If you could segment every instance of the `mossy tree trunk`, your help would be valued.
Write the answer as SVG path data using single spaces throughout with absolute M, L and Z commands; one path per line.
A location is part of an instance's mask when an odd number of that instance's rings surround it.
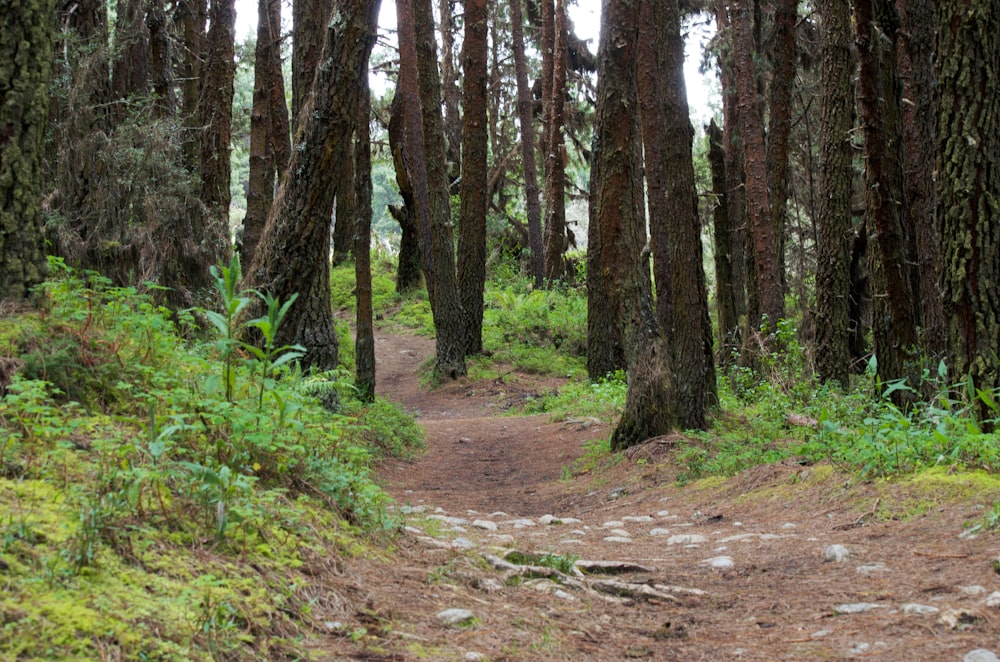
M 940 107 L 937 127 L 939 139 L 938 206 L 944 261 L 944 299 L 952 381 L 970 377 L 976 388 L 988 391 L 1000 386 L 1000 198 L 1000 110 L 996 102 L 996 91 L 1000 85 L 1000 6 L 992 0 L 944 0 L 937 5 L 937 43 Z M 981 414 L 994 418 L 998 415 L 981 405 Z
M 45 250 L 41 213 L 41 165 L 43 144 L 48 118 L 49 92 L 54 34 L 54 0 L 23 0 L 8 7 L 0 34 L 0 299 L 26 297 L 33 286 L 41 282 L 45 275 Z

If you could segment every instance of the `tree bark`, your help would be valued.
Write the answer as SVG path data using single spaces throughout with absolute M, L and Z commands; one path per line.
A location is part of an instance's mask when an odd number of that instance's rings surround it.
M 859 62 L 859 106 L 864 138 L 866 212 L 871 220 L 876 234 L 876 258 L 879 263 L 872 268 L 876 308 L 874 323 L 875 352 L 878 358 L 878 373 L 884 382 L 910 377 L 912 387 L 917 384 L 919 372 L 913 359 L 918 347 L 919 314 L 911 279 L 905 231 L 901 216 L 903 208 L 900 93 L 895 67 L 895 40 L 898 24 L 894 6 L 887 0 L 856 0 L 854 12 Z
M 227 262 L 230 251 L 229 210 L 231 198 L 230 185 L 231 176 L 230 151 L 232 108 L 235 69 L 234 54 L 235 0 L 212 0 L 209 13 L 210 25 L 207 37 L 207 57 L 205 63 L 205 76 L 199 103 L 199 114 L 203 121 L 200 176 L 202 183 L 200 197 L 206 209 L 206 216 L 198 223 L 194 223 L 195 241 L 202 249 L 205 262 L 203 272 L 197 274 L 193 287 L 208 286 L 210 282 L 209 266 Z
M 300 113 L 310 93 L 316 75 L 324 40 L 325 24 L 333 4 L 330 0 L 292 0 L 293 27 L 292 44 L 292 88 L 291 113 L 292 130 L 296 137 L 295 141 L 298 145 L 298 132 L 302 122 Z
M 736 306 L 736 286 L 734 271 L 734 252 L 732 244 L 733 232 L 728 214 L 728 193 L 727 189 L 725 156 L 722 131 L 712 118 L 706 130 L 709 141 L 709 149 L 708 158 L 712 175 L 713 193 L 716 200 L 713 210 L 714 263 L 715 267 L 717 322 L 719 338 L 719 364 L 728 364 L 733 353 L 739 346 L 739 322 Z
M 818 376 L 822 382 L 836 381 L 846 388 L 849 380 L 851 357 L 849 346 L 850 320 L 850 271 L 852 234 L 851 217 L 852 150 L 850 133 L 852 126 L 852 104 L 850 36 L 851 19 L 849 6 L 841 0 L 822 0 L 818 6 L 820 20 L 822 69 L 820 143 L 820 192 L 817 223 L 818 229 L 816 289 L 816 363 Z
M 934 179 L 937 143 L 936 128 L 937 109 L 934 98 L 936 83 L 934 72 L 934 9 L 932 0 L 897 0 L 901 22 L 900 38 L 897 53 L 904 101 L 901 107 L 904 168 L 904 195 L 916 246 L 922 348 L 927 357 L 935 362 L 944 355 L 946 348 L 945 325 L 941 287 L 941 246 L 936 224 L 936 185 Z
M 1000 80 L 1000 7 L 990 0 L 944 0 L 937 4 L 937 54 L 940 101 L 937 129 L 939 152 L 939 196 L 938 205 L 944 261 L 944 297 L 947 328 L 950 377 L 953 383 L 970 377 L 976 389 L 988 392 L 1000 386 L 1000 273 L 1000 154 L 1000 111 L 995 99 Z M 985 419 L 996 418 L 996 413 L 979 401 L 979 414 Z
M 146 20 L 150 43 L 150 58 L 149 67 L 157 114 L 159 118 L 172 117 L 176 114 L 177 104 L 175 88 L 175 78 L 173 69 L 171 39 L 167 24 L 167 19 L 164 7 L 164 0 L 152 0 Z
M 145 20 L 147 5 L 146 0 L 122 0 L 118 5 L 118 17 L 115 24 L 115 56 L 112 65 L 112 92 L 116 102 L 121 102 L 133 96 L 144 96 L 148 93 L 149 83 L 149 35 Z M 123 117 L 125 108 L 118 103 L 118 118 Z
M 768 185 L 771 222 L 775 232 L 779 272 L 782 290 L 786 289 L 785 256 L 788 191 L 788 168 L 789 164 L 788 145 L 791 128 L 791 97 L 795 75 L 795 31 L 798 0 L 776 0 L 770 55 L 772 65 L 766 151 L 766 160 L 768 171 Z
M 455 61 L 455 37 L 456 27 L 454 17 L 455 0 L 439 0 L 440 31 L 442 48 L 440 57 L 441 69 L 441 82 L 444 113 L 444 130 L 446 142 L 446 153 L 448 164 L 449 181 L 456 179 L 461 171 L 461 153 L 463 120 L 460 111 L 460 92 L 459 75 Z
M 434 298 L 432 308 L 434 314 L 436 335 L 436 358 L 435 373 L 440 377 L 456 378 L 466 373 L 463 317 L 457 283 L 453 226 L 450 216 L 450 199 L 443 120 L 441 114 L 441 86 L 438 70 L 437 52 L 431 0 L 412 0 L 416 46 L 416 62 L 427 176 L 431 246 L 433 257 Z
M 399 206 L 390 206 L 389 212 L 400 225 L 401 233 L 399 254 L 397 260 L 396 292 L 401 293 L 417 289 L 421 283 L 421 260 L 420 241 L 414 197 L 414 191 L 407 167 L 408 158 L 407 154 L 403 102 L 404 95 L 402 83 L 398 83 L 391 107 L 388 129 L 390 150 L 392 156 L 397 185 L 403 204 Z M 403 75 L 401 70 L 400 81 Z
M 372 275 L 370 262 L 371 250 L 372 195 L 370 122 L 371 118 L 371 94 L 367 76 L 363 76 L 360 81 L 362 87 L 359 105 L 354 154 L 355 194 L 357 209 L 353 250 L 355 261 L 356 288 L 355 385 L 361 402 L 373 402 L 375 397 L 376 375 L 375 346 L 374 341 Z
M 332 248 L 333 254 L 332 261 L 334 265 L 339 265 L 348 258 L 353 247 L 357 210 L 357 202 L 353 183 L 356 179 L 353 161 L 349 159 L 341 164 L 337 177 L 341 180 L 341 184 L 338 188 L 339 192 L 335 202 L 334 221 L 332 231 Z
M 486 0 L 465 0 L 465 33 L 463 45 L 463 107 L 462 128 L 460 232 L 458 242 L 458 280 L 464 324 L 464 346 L 466 355 L 482 353 L 483 299 L 485 285 L 487 190 L 488 165 L 487 160 L 488 137 L 487 132 L 487 11 Z
M 550 281 L 561 280 L 565 275 L 565 264 L 564 255 L 567 249 L 565 209 L 565 172 L 566 150 L 564 142 L 564 114 L 566 90 L 567 41 L 567 17 L 565 0 L 556 0 L 554 19 L 554 44 L 552 80 L 550 95 L 550 123 L 547 127 L 548 141 L 546 148 L 546 169 L 545 260 L 545 278 Z
M 280 0 L 259 0 L 257 35 L 255 55 L 253 105 L 251 113 L 251 124 L 247 210 L 243 223 L 241 255 L 244 264 L 250 263 L 273 200 L 275 183 L 286 166 L 290 147 L 288 133 L 288 117 L 284 94 L 284 84 L 281 69 Z
M 299 148 L 294 151 L 283 177 L 257 250 L 246 276 L 245 287 L 268 293 L 286 302 L 294 293 L 299 295 L 279 330 L 277 345 L 301 344 L 307 351 L 301 362 L 307 368 L 325 372 L 337 367 L 338 348 L 330 297 L 328 248 L 329 220 L 338 186 L 337 165 L 352 157 L 349 138 L 355 129 L 368 60 L 375 39 L 379 0 L 343 0 L 329 23 L 324 40 L 321 61 L 329 64 L 319 69 L 313 94 L 299 116 L 308 119 L 299 130 Z M 248 315 L 253 318 L 261 313 L 258 301 Z
M 774 330 L 778 321 L 784 317 L 784 306 L 777 238 L 769 201 L 766 156 L 762 130 L 763 124 L 758 103 L 756 67 L 754 63 L 753 14 L 750 0 L 733 0 L 731 17 L 734 49 L 734 68 L 746 181 L 746 206 L 754 259 L 754 269 L 759 296 L 761 318 L 749 320 L 751 328 L 758 328 L 765 316 L 770 330 Z
M 55 8 L 53 0 L 24 0 L 5 9 L 4 27 L 0 32 L 0 127 L 4 127 L 0 132 L 0 300 L 26 298 L 33 287 L 44 279 L 46 270 L 45 245 L 41 213 L 43 144 L 48 121 L 49 87 L 53 59 L 54 25 L 52 18 Z
M 544 275 L 544 263 L 542 225 L 535 148 L 535 134 L 532 118 L 532 101 L 526 66 L 523 30 L 523 19 L 520 0 L 510 0 L 510 13 L 512 46 L 517 86 L 517 102 L 520 136 L 528 235 L 529 259 L 529 272 L 537 288 L 542 286 Z
M 200 115 L 200 105 L 206 42 L 206 26 L 208 7 L 208 0 L 179 0 L 176 6 L 177 21 L 183 28 L 183 59 L 181 65 L 181 109 L 183 125 L 184 155 L 185 165 L 189 172 L 197 173 L 200 165 L 202 146 L 200 130 L 204 123 Z

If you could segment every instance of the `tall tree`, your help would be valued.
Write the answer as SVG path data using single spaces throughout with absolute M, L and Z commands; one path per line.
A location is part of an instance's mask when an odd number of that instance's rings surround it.
M 760 304 L 760 315 L 765 316 L 772 331 L 778 321 L 784 317 L 783 291 L 778 252 L 778 240 L 771 213 L 768 191 L 768 179 L 762 119 L 757 95 L 757 72 L 754 59 L 755 46 L 753 32 L 754 26 L 752 1 L 748 0 L 733 0 L 730 15 L 733 37 L 733 59 L 742 146 L 744 160 L 747 219 L 754 258 L 754 271 Z M 751 328 L 758 327 L 762 319 L 750 319 Z
M 27 0 L 15 3 L 5 10 L 4 26 L 0 33 L 0 87 L 0 125 L 5 128 L 0 134 L 0 299 L 25 297 L 45 276 L 45 252 L 41 213 L 41 170 L 42 150 L 48 115 L 48 94 L 52 63 L 54 0 Z
M 284 174 L 253 260 L 245 276 L 245 285 L 283 301 L 299 295 L 279 330 L 277 345 L 300 344 L 305 347 L 304 366 L 322 371 L 331 370 L 337 367 L 338 348 L 330 297 L 328 248 L 329 242 L 329 221 L 338 187 L 337 165 L 352 157 L 350 138 L 355 129 L 360 101 L 368 71 L 368 58 L 375 40 L 379 0 L 342 0 L 327 26 L 320 60 L 330 65 L 319 68 L 313 92 L 299 116 L 307 120 L 299 130 L 298 145 Z M 258 301 L 249 314 L 254 317 L 263 312 Z
M 658 223 L 669 224 L 667 247 L 653 246 L 654 262 L 667 261 L 670 273 L 672 312 L 666 332 L 669 357 L 670 402 L 663 405 L 670 409 L 671 425 L 686 429 L 703 429 L 706 424 L 705 413 L 717 401 L 712 332 L 708 309 L 706 284 L 702 257 L 703 253 L 692 154 L 693 129 L 690 122 L 684 73 L 684 43 L 677 0 L 642 0 L 652 4 L 651 21 L 659 48 L 657 57 L 658 85 L 664 131 L 663 171 L 670 174 L 662 190 L 665 200 L 665 218 L 650 219 L 651 229 Z M 646 172 L 654 168 L 647 152 Z M 660 313 L 661 324 L 667 317 Z M 654 275 L 662 270 L 654 267 Z
M 568 34 L 566 0 L 556 0 L 554 19 L 553 61 L 551 89 L 542 92 L 549 95 L 549 110 L 545 150 L 546 198 L 545 227 L 545 277 L 550 281 L 562 279 L 566 273 L 564 256 L 567 248 L 567 239 L 565 209 L 565 181 L 566 147 L 564 143 L 564 122 L 567 68 L 567 40 Z
M 204 124 L 199 113 L 205 55 L 208 0 L 179 0 L 175 7 L 176 16 L 175 22 L 180 25 L 183 32 L 182 61 L 180 67 L 181 95 L 181 111 L 184 128 L 184 157 L 185 165 L 189 172 L 197 173 L 200 165 L 202 141 L 200 131 Z
M 535 134 L 532 118 L 532 110 L 533 104 L 528 79 L 523 30 L 523 19 L 520 0 L 509 0 L 512 46 L 517 88 L 517 107 L 519 124 L 526 214 L 527 218 L 528 246 L 530 250 L 529 271 L 535 283 L 536 287 L 540 287 L 544 278 L 544 264 L 541 210 L 540 206 L 535 146 Z
M 149 79 L 149 34 L 146 21 L 147 0 L 124 0 L 118 3 L 114 35 L 115 42 L 111 85 L 115 100 L 120 102 L 131 96 L 144 96 L 148 93 Z M 119 111 L 124 109 L 119 103 Z M 118 112 L 119 118 L 124 113 Z
M 940 106 L 938 123 L 939 149 L 938 173 L 939 191 L 938 212 L 944 256 L 944 295 L 951 374 L 955 378 L 971 377 L 975 387 L 987 392 L 1000 386 L 1000 268 L 1000 148 L 1000 113 L 997 102 L 997 90 L 1000 85 L 1000 6 L 990 0 L 943 0 L 937 4 L 937 53 Z M 996 417 L 981 403 L 981 414 Z
M 421 285 L 422 258 L 420 244 L 420 232 L 415 197 L 415 192 L 408 165 L 410 158 L 408 154 L 404 104 L 404 73 L 401 65 L 396 90 L 391 106 L 388 127 L 389 145 L 394 167 L 396 181 L 402 204 L 389 206 L 389 212 L 400 225 L 401 232 L 400 245 L 397 261 L 396 292 L 401 293 L 416 289 Z
M 310 93 L 320 59 L 325 31 L 325 25 L 333 3 L 328 0 L 292 0 L 293 29 L 292 44 L 292 84 L 291 117 L 293 133 L 297 133 L 300 125 L 300 113 Z
M 461 158 L 461 200 L 458 247 L 458 280 L 464 324 L 464 343 L 466 355 L 482 352 L 483 296 L 485 284 L 487 189 L 488 166 L 487 159 L 487 74 L 488 62 L 487 35 L 488 29 L 486 0 L 465 0 L 464 36 L 462 56 L 463 82 L 462 151 Z
M 880 377 L 886 381 L 912 376 L 914 384 L 919 374 L 912 356 L 918 345 L 919 314 L 906 232 L 902 216 L 904 205 L 903 197 L 900 90 L 895 63 L 895 44 L 898 22 L 895 6 L 888 0 L 855 0 L 854 8 L 859 64 L 858 88 L 859 107 L 864 139 L 866 212 L 875 230 L 873 280 L 876 288 L 873 333 Z
M 431 0 L 411 0 L 413 7 L 413 25 L 416 47 L 416 61 L 427 178 L 428 202 L 434 282 L 432 305 L 436 334 L 436 374 L 452 378 L 465 374 L 464 318 L 461 307 L 456 274 L 454 239 L 452 228 L 444 130 L 441 112 L 441 85 L 438 70 L 437 50 Z
M 355 383 L 360 399 L 365 402 L 373 401 L 375 395 L 376 373 L 373 314 L 372 278 L 370 261 L 371 253 L 372 191 L 371 164 L 371 138 L 370 133 L 371 111 L 371 93 L 367 76 L 362 76 L 360 83 L 362 85 L 354 150 L 355 194 L 357 209 L 353 250 L 355 261 L 356 288 Z
M 146 20 L 150 43 L 150 58 L 149 65 L 152 89 L 155 96 L 156 111 L 159 117 L 173 117 L 176 112 L 177 105 L 173 59 L 172 38 L 170 34 L 163 0 L 152 0 Z
M 252 103 L 249 166 L 249 179 L 247 189 L 247 211 L 243 223 L 242 257 L 244 265 L 250 263 L 273 200 L 275 183 L 286 166 L 290 151 L 287 108 L 285 100 L 283 75 L 281 69 L 281 55 L 280 0 L 258 0 L 257 42 L 255 49 L 254 86 Z
M 777 238 L 777 254 L 783 287 L 785 282 L 785 253 L 788 193 L 789 139 L 791 130 L 792 92 L 795 81 L 795 33 L 798 0 L 776 0 L 774 12 L 774 23 L 769 52 L 772 66 L 766 149 L 766 160 L 768 171 L 768 187 L 771 222 Z
M 936 221 L 936 189 L 934 174 L 937 146 L 936 129 L 937 113 L 934 99 L 936 86 L 934 71 L 934 4 L 932 0 L 896 0 L 901 15 L 897 58 L 904 99 L 901 110 L 904 169 L 904 195 L 917 253 L 918 290 L 920 303 L 922 348 L 929 358 L 941 357 L 946 349 L 941 282 L 941 248 Z
M 721 364 L 727 364 L 732 354 L 739 346 L 739 320 L 736 304 L 736 280 L 734 274 L 735 253 L 732 245 L 733 231 L 729 216 L 728 192 L 726 178 L 726 161 L 723 132 L 713 118 L 706 130 L 709 143 L 708 158 L 712 175 L 712 190 L 716 200 L 713 209 L 713 236 L 716 294 L 717 323 L 719 338 L 719 359 Z
M 463 120 L 460 111 L 461 102 L 460 75 L 455 61 L 456 57 L 455 36 L 457 29 L 454 10 L 457 0 L 439 0 L 438 6 L 440 21 L 439 29 L 441 36 L 440 72 L 444 113 L 444 129 L 450 181 L 456 179 L 461 171 L 461 153 Z
M 816 222 L 818 229 L 816 289 L 816 365 L 819 378 L 824 382 L 835 381 L 847 387 L 851 357 L 849 346 L 850 267 L 852 234 L 851 217 L 852 146 L 850 133 L 852 126 L 851 62 L 850 43 L 851 18 L 849 6 L 840 0 L 822 0 L 817 7 L 820 18 L 822 70 L 820 142 L 820 194 Z
M 208 266 L 225 262 L 230 251 L 229 210 L 231 199 L 230 185 L 231 179 L 230 149 L 235 67 L 234 57 L 235 39 L 235 0 L 211 0 L 209 15 L 210 25 L 207 36 L 207 55 L 198 113 L 204 124 L 201 136 L 202 143 L 200 172 L 201 178 L 201 199 L 206 211 L 202 222 L 193 224 L 195 242 L 203 248 L 206 263 L 197 285 L 209 285 Z

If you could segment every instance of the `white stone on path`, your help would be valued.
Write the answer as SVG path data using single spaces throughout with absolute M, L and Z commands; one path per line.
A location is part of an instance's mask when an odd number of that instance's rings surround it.
M 475 547 L 475 543 L 468 539 L 463 537 L 458 537 L 451 541 L 451 546 L 456 549 L 471 549 Z
M 873 563 L 863 564 L 855 569 L 856 573 L 868 575 L 889 571 L 887 567 L 884 563 L 878 562 Z
M 612 520 L 602 523 L 601 526 L 603 528 L 620 528 L 624 526 L 624 522 L 619 520 Z
M 516 519 L 504 521 L 503 524 L 513 526 L 513 528 L 517 529 L 536 526 L 537 524 L 534 520 L 523 518 L 519 519 Z
M 438 620 L 447 625 L 461 624 L 474 618 L 473 612 L 467 609 L 452 608 L 441 611 L 437 615 Z
M 634 541 L 630 538 L 621 536 L 609 536 L 602 539 L 607 542 L 627 543 L 631 543 Z
M 990 608 L 1000 608 L 1000 591 L 995 591 L 987 597 L 985 601 L 985 605 Z
M 655 528 L 649 531 L 649 535 L 654 536 L 661 536 L 670 534 L 670 529 L 662 528 Z
M 496 523 L 489 520 L 477 519 L 472 522 L 473 527 L 479 528 L 491 531 L 495 531 L 499 528 Z
M 639 516 L 626 516 L 622 517 L 622 522 L 635 522 L 639 523 L 652 522 L 653 518 L 650 516 L 644 515 Z
M 849 603 L 839 605 L 834 608 L 834 612 L 841 615 L 862 613 L 883 607 L 883 605 L 872 603 Z
M 728 556 L 717 556 L 703 561 L 703 563 L 707 563 L 711 568 L 719 570 L 732 569 L 735 565 L 733 559 Z
M 707 542 L 707 537 L 697 534 L 680 534 L 678 535 L 674 535 L 667 539 L 667 543 L 672 545 L 675 544 L 699 544 Z
M 824 553 L 824 561 L 829 562 L 840 562 L 845 560 L 850 557 L 850 552 L 845 546 L 838 544 L 834 544 L 827 547 Z
M 908 603 L 901 605 L 900 610 L 905 614 L 916 614 L 918 615 L 933 614 L 940 612 L 939 608 L 928 605 L 923 605 L 915 603 Z
M 444 524 L 455 526 L 460 526 L 469 524 L 469 520 L 464 518 L 447 516 L 448 515 L 436 514 L 428 515 L 428 519 L 434 519 L 440 521 Z
M 626 530 L 618 528 L 610 530 L 609 533 L 614 536 L 629 537 L 632 535 Z
M 479 662 L 486 659 L 482 654 L 474 651 L 469 651 L 465 653 L 464 662 Z
M 967 653 L 963 658 L 963 662 L 998 662 L 999 659 L 995 653 L 986 649 L 976 649 Z

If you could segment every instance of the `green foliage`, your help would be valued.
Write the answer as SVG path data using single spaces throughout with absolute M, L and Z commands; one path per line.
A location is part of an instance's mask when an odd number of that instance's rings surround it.
M 401 295 L 396 292 L 394 265 L 374 251 L 372 255 L 372 272 L 373 312 L 376 324 L 385 327 L 408 330 L 418 334 L 431 336 L 435 334 L 432 315 L 426 291 L 409 292 Z M 348 311 L 353 315 L 356 311 L 356 288 L 355 267 L 353 262 L 346 262 L 331 269 L 331 286 L 332 304 L 335 310 Z
M 240 579 L 249 563 L 269 577 L 301 565 L 301 553 L 338 544 L 338 529 L 359 527 L 374 534 L 394 524 L 384 510 L 385 496 L 371 478 L 373 458 L 413 452 L 421 442 L 418 429 L 403 412 L 379 400 L 369 408 L 353 402 L 337 415 L 321 407 L 315 393 L 332 387 L 348 393 L 351 386 L 302 377 L 295 364 L 299 348 L 275 346 L 274 338 L 291 303 L 262 296 L 266 314 L 245 324 L 260 333 L 260 347 L 239 342 L 239 314 L 254 293 L 238 292 L 239 268 L 236 262 L 215 271 L 221 307 L 196 313 L 209 323 L 210 338 L 193 345 L 177 331 L 195 334 L 191 313 L 173 314 L 130 288 L 115 288 L 93 274 L 78 275 L 58 264 L 59 278 L 44 285 L 39 311 L 0 320 L 3 352 L 24 362 L 0 399 L 0 552 L 8 589 L 0 601 L 8 626 L 0 630 L 0 649 L 25 658 L 96 658 L 113 649 L 122 658 L 204 659 L 214 655 L 271 658 L 268 646 L 297 647 L 279 635 L 249 634 L 248 623 L 275 623 L 274 629 L 307 603 L 265 577 Z M 191 575 L 216 575 L 212 586 L 193 586 Z M 54 590 L 73 612 L 49 609 Z M 92 595 L 109 595 L 95 606 Z M 207 546 L 211 553 L 189 553 Z
M 624 371 L 619 371 L 605 378 L 592 383 L 584 381 L 572 381 L 561 388 L 527 403 L 524 408 L 525 413 L 549 413 L 554 420 L 575 420 L 598 419 L 609 424 L 618 416 L 624 407 L 627 385 Z

